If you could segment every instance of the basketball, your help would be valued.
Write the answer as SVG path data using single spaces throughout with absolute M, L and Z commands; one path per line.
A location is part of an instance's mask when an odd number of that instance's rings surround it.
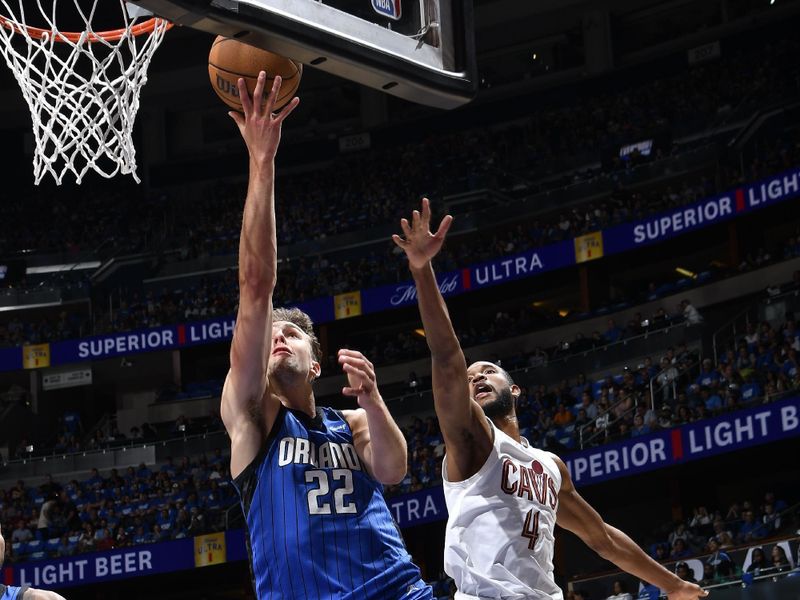
M 264 95 L 265 101 L 276 75 L 282 77 L 282 85 L 275 103 L 275 110 L 278 110 L 287 104 L 296 94 L 302 74 L 302 64 L 271 52 L 245 44 L 234 39 L 218 36 L 213 43 L 209 55 L 208 68 L 211 84 L 217 95 L 232 109 L 242 112 L 243 108 L 239 96 L 237 82 L 240 77 L 245 80 L 249 93 L 253 95 L 260 70 L 267 73 Z

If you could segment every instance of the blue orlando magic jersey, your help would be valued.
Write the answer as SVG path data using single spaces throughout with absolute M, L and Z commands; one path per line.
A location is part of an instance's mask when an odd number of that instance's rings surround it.
M 18 587 L 10 586 L 6 586 L 0 583 L 0 600 L 23 600 L 25 595 L 25 591 L 28 589 L 27 586 L 22 588 Z
M 429 588 L 420 582 L 420 572 L 412 562 L 383 497 L 381 484 L 369 475 L 356 452 L 350 428 L 339 412 L 329 408 L 318 408 L 316 417 L 282 407 L 261 452 L 234 482 L 240 494 L 248 528 L 252 567 L 258 599 L 389 599 L 429 597 Z

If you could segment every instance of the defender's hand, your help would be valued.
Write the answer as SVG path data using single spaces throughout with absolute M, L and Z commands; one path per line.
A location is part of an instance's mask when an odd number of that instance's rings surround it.
M 299 98 L 295 97 L 279 114 L 272 113 L 280 90 L 282 80 L 279 75 L 274 78 L 272 88 L 264 103 L 263 98 L 266 79 L 266 72 L 260 71 L 252 99 L 247 89 L 244 79 L 240 78 L 237 83 L 244 114 L 233 111 L 228 113 L 236 123 L 245 142 L 252 160 L 259 166 L 272 164 L 281 138 L 281 126 L 283 122 L 299 104 Z
M 357 397 L 359 406 L 365 409 L 381 404 L 383 401 L 378 390 L 374 366 L 362 353 L 354 350 L 341 349 L 338 353 L 338 361 L 348 378 L 348 385 L 342 389 L 343 395 Z
M 391 237 L 394 243 L 402 249 L 408 258 L 410 268 L 419 269 L 425 266 L 440 251 L 454 217 L 447 215 L 443 218 L 436 233 L 432 234 L 430 230 L 430 222 L 431 214 L 429 200 L 425 197 L 422 201 L 422 212 L 414 210 L 411 225 L 405 217 L 401 221 L 401 226 L 405 239 L 396 234 Z

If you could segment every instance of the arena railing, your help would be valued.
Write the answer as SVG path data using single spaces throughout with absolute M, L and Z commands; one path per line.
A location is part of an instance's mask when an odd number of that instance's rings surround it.
M 780 293 L 775 293 L 760 301 L 752 304 L 743 309 L 714 331 L 712 338 L 713 351 L 715 364 L 717 364 L 727 345 L 736 340 L 747 331 L 748 326 L 763 321 L 773 322 L 782 320 L 786 315 L 800 313 L 800 288 Z
M 725 581 L 709 585 L 703 585 L 703 589 L 714 590 L 741 589 L 758 582 L 776 581 L 780 578 L 798 574 L 797 551 L 800 546 L 800 537 L 785 533 L 780 535 L 762 539 L 722 550 L 730 556 L 737 570 Z M 788 542 L 794 556 L 791 557 L 794 567 L 783 571 L 771 570 L 767 573 L 746 577 L 741 568 L 749 550 L 759 547 L 772 546 L 782 542 Z M 615 570 L 572 578 L 568 583 L 568 590 L 585 590 L 594 598 L 604 598 L 610 593 L 613 581 L 620 579 L 629 583 L 628 589 L 637 590 L 631 593 L 635 599 L 638 595 L 639 580 L 619 570 Z M 706 552 L 675 560 L 671 559 L 660 564 L 674 573 L 679 563 L 696 560 L 702 563 L 712 554 Z M 780 513 L 788 518 L 800 511 L 800 504 L 796 504 Z M 775 596 L 775 600 L 783 600 L 784 596 Z M 665 594 L 658 598 L 666 598 Z M 800 581 L 800 576 L 794 578 Z

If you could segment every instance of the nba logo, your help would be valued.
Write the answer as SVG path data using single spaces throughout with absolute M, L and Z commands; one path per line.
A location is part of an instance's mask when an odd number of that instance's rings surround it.
M 401 17 L 401 0 L 371 0 L 373 9 L 379 14 L 394 20 L 399 20 Z

